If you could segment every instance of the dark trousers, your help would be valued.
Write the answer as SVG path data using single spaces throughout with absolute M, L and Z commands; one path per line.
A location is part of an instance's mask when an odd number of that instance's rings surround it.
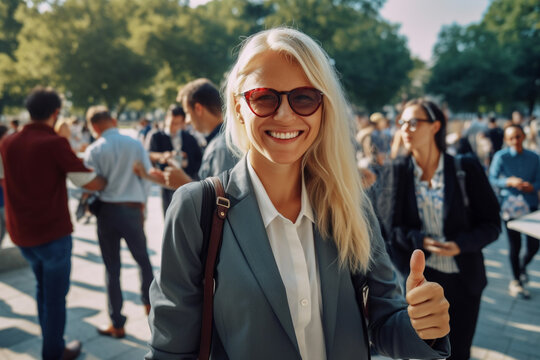
M 141 290 L 141 301 L 145 304 L 149 304 L 149 288 L 153 278 L 152 267 L 148 256 L 146 240 L 143 227 L 143 217 L 142 206 L 138 208 L 121 204 L 103 203 L 100 208 L 97 218 L 97 227 L 99 243 L 106 270 L 106 284 L 108 296 L 108 307 L 111 320 L 114 327 L 119 328 L 124 326 L 126 319 L 121 313 L 123 298 L 120 283 L 120 271 L 121 267 L 120 254 L 120 241 L 123 237 L 130 252 L 140 268 Z
M 428 267 L 426 267 L 424 274 L 427 280 L 439 283 L 444 289 L 444 294 L 450 304 L 449 314 L 450 316 L 450 333 L 451 355 L 447 360 L 466 360 L 470 358 L 470 349 L 472 345 L 473 339 L 478 317 L 481 300 L 481 294 L 469 294 L 463 285 L 463 281 L 458 278 L 463 275 L 443 273 Z
M 65 345 L 63 337 L 66 319 L 66 302 L 65 298 L 68 292 L 70 284 L 72 241 L 71 234 L 43 245 L 32 247 L 20 247 L 21 252 L 30 264 L 36 278 L 37 286 L 36 296 L 39 320 L 43 337 L 42 356 L 44 360 L 56 360 L 61 359 Z
M 515 280 L 520 280 L 520 274 L 525 271 L 526 267 L 532 260 L 540 247 L 540 240 L 527 235 L 526 238 L 526 251 L 522 260 L 520 260 L 520 254 L 522 242 L 521 233 L 514 230 L 508 229 L 506 221 L 505 226 L 509 243 L 509 255 L 513 276 Z
M 167 188 L 161 188 L 162 203 L 163 215 L 165 217 L 166 212 L 169 205 L 172 200 L 172 197 L 175 191 L 176 190 L 165 189 Z

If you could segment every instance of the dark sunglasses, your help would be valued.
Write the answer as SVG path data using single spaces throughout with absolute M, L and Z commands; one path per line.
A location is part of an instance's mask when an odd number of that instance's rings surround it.
M 282 99 L 282 95 L 287 95 L 288 102 L 292 110 L 297 114 L 301 116 L 309 116 L 316 112 L 322 102 L 323 93 L 312 87 L 300 87 L 289 91 L 279 91 L 269 88 L 258 88 L 247 91 L 237 95 L 244 97 L 251 111 L 256 115 L 260 117 L 267 117 L 274 114 L 280 107 Z
M 408 126 L 410 131 L 414 132 L 417 128 L 419 122 L 425 122 L 430 123 L 433 121 L 425 119 L 420 119 L 414 118 L 407 120 L 401 118 L 398 120 L 398 124 L 401 128 L 402 127 L 407 124 Z

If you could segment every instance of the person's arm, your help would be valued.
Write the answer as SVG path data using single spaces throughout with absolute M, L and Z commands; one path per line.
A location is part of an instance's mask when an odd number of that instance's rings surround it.
M 82 186 L 84 189 L 92 191 L 98 191 L 102 190 L 106 187 L 107 183 L 107 180 L 103 177 L 99 175 L 96 175 L 92 180 Z
M 105 188 L 107 184 L 107 180 L 102 176 L 100 176 L 97 170 L 92 166 L 86 167 L 84 163 L 79 159 L 71 149 L 69 142 L 65 139 L 61 137 L 56 144 L 58 147 L 55 153 L 55 158 L 59 167 L 65 172 L 67 177 L 75 186 L 84 188 L 93 191 L 99 191 Z M 91 155 L 85 153 L 85 157 L 89 157 Z M 93 164 L 91 160 L 89 164 Z
M 150 288 L 151 312 L 149 318 L 151 337 L 149 343 L 150 351 L 146 354 L 145 359 L 171 360 L 176 359 L 196 359 L 199 347 L 201 323 L 203 292 L 202 280 L 203 272 L 200 254 L 202 250 L 202 231 L 200 227 L 200 216 L 202 197 L 202 192 L 199 184 L 195 183 L 182 188 L 175 193 L 166 215 L 162 249 L 161 267 Z
M 167 185 L 164 175 L 164 172 L 158 169 L 151 168 L 147 171 L 144 165 L 140 161 L 136 161 L 133 165 L 133 172 L 138 176 L 143 179 L 157 184 L 161 186 L 172 190 L 177 189 Z
M 503 160 L 501 152 L 496 152 L 493 158 L 491 165 L 489 169 L 489 182 L 493 185 L 501 189 L 508 186 L 508 177 L 503 174 Z
M 467 194 L 470 201 L 469 222 L 471 225 L 469 229 L 462 229 L 453 236 L 447 236 L 447 241 L 455 241 L 462 253 L 475 252 L 479 252 L 484 247 L 497 239 L 501 231 L 500 214 L 500 209 L 498 201 L 487 179 L 481 164 L 474 158 L 470 156 L 464 156 L 462 164 L 466 174 L 466 184 Z M 462 211 L 459 209 L 454 209 L 454 211 Z
M 176 154 L 174 151 L 154 152 L 156 151 L 152 152 L 149 152 L 149 157 L 151 162 L 153 163 L 166 164 L 169 159 L 173 158 Z
M 183 169 L 169 166 L 163 171 L 166 186 L 172 189 L 176 189 L 183 185 L 195 181 L 188 175 L 187 175 Z
M 534 189 L 537 193 L 540 189 L 540 158 L 535 152 L 534 154 L 535 159 L 533 162 L 535 170 L 535 174 L 533 179 L 530 182 L 532 185 Z
M 386 252 L 377 220 L 372 210 L 367 209 L 367 219 L 372 231 L 372 255 L 371 266 L 367 276 L 369 291 L 368 305 L 369 321 L 369 334 L 375 348 L 380 355 L 396 358 L 447 358 L 451 352 L 448 337 L 448 323 L 447 302 L 444 298 L 442 289 L 439 284 L 416 279 L 416 274 L 412 278 L 407 296 L 409 303 L 405 301 L 398 278 Z M 416 318 L 420 311 L 425 316 L 434 332 L 423 332 L 424 327 Z M 428 302 L 432 299 L 432 304 L 439 303 L 434 308 L 421 309 L 416 305 Z M 412 312 L 414 316 L 409 316 L 408 309 Z

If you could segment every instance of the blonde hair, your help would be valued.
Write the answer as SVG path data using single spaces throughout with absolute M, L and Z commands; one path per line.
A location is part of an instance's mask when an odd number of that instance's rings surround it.
M 370 238 L 371 232 L 366 215 L 368 204 L 364 194 L 356 164 L 351 135 L 352 113 L 328 56 L 324 51 L 313 39 L 301 32 L 290 28 L 275 28 L 252 35 L 243 42 L 238 59 L 228 76 L 225 86 L 225 129 L 228 146 L 239 155 L 247 153 L 250 145 L 245 129 L 237 117 L 235 106 L 236 96 L 250 71 L 249 65 L 254 58 L 267 51 L 275 51 L 298 63 L 302 68 L 312 85 L 323 92 L 322 118 L 320 131 L 313 144 L 303 157 L 302 166 L 309 198 L 317 216 L 317 227 L 322 236 L 326 238 L 330 236 L 334 239 L 338 250 L 340 265 L 347 266 L 353 271 L 360 271 L 364 272 L 368 269 L 371 256 Z
M 69 139 L 71 133 L 69 119 L 63 117 L 56 121 L 56 122 L 54 126 L 54 131 L 59 135 L 68 139 Z

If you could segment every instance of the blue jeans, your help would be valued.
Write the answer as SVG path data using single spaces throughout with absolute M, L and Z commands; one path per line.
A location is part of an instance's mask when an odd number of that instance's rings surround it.
M 6 231 L 5 213 L 5 209 L 4 207 L 0 207 L 0 246 L 1 246 L 3 238 L 5 237 Z
M 22 254 L 29 262 L 35 275 L 37 283 L 36 297 L 38 309 L 39 320 L 43 336 L 42 356 L 44 360 L 57 360 L 62 358 L 65 345 L 63 337 L 66 319 L 66 302 L 65 298 L 68 292 L 70 283 L 72 240 L 71 234 L 43 245 L 31 247 L 20 247 Z

